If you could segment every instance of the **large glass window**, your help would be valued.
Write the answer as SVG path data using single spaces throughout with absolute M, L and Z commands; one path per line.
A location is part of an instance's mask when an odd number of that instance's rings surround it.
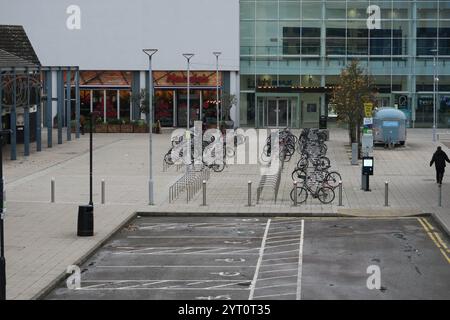
M 173 126 L 173 113 L 174 99 L 172 90 L 155 90 L 155 121 L 160 121 L 161 126 L 165 127 L 169 127 Z

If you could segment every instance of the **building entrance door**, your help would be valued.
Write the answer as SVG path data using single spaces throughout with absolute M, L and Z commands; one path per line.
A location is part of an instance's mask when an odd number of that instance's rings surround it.
M 288 125 L 291 113 L 292 114 L 290 101 L 288 99 L 278 98 L 266 98 L 268 99 L 260 98 L 267 101 L 261 101 L 260 106 L 264 105 L 263 123 L 262 127 L 287 127 Z

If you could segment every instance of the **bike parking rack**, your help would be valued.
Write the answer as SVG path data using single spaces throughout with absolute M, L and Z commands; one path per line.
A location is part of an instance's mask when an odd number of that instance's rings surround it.
M 284 160 L 280 160 L 281 164 L 276 174 L 272 175 L 263 175 L 260 180 L 257 189 L 257 197 L 256 204 L 259 204 L 259 201 L 264 188 L 269 187 L 273 189 L 275 194 L 274 201 L 276 204 L 280 184 L 281 180 L 281 174 L 284 168 L 284 164 L 285 162 Z M 281 159 L 285 159 L 284 155 L 282 155 Z M 270 160 L 269 164 L 270 166 L 271 162 Z M 281 151 L 282 153 L 285 151 Z
M 202 187 L 203 181 L 208 181 L 210 177 L 210 170 L 208 167 L 201 165 L 189 165 L 186 170 L 186 173 L 182 176 L 173 184 L 169 188 L 169 203 L 171 203 L 178 199 L 181 194 L 186 190 L 186 198 L 188 204 L 192 200 L 195 195 Z

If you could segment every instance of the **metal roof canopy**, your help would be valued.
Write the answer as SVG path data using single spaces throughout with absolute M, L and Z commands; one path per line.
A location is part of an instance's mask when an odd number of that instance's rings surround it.
M 79 66 L 47 66 L 27 67 L 16 67 L 12 66 L 10 67 L 0 67 L 0 72 L 21 72 L 25 73 L 31 71 L 80 71 Z

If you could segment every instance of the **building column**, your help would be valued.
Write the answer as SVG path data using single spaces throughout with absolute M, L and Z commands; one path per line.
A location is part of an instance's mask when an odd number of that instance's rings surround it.
M 106 125 L 107 121 L 107 117 L 106 102 L 106 90 L 107 89 L 103 90 L 103 117 L 104 121 L 103 121 Z
M 173 90 L 173 127 L 177 127 L 177 91 L 175 90 Z
M 2 114 L 3 114 L 2 110 L 3 106 L 2 107 L 3 91 L 3 84 L 2 80 L 3 76 L 1 69 L 0 71 L 0 130 L 3 130 L 3 123 Z M 0 147 L 2 147 L 2 144 L 0 144 Z
M 64 71 L 61 70 L 57 71 L 57 118 L 58 140 L 58 144 L 62 144 L 63 142 L 62 128 L 63 124 L 63 118 L 64 96 L 64 85 L 63 72 Z
M 76 139 L 80 139 L 80 89 L 79 85 L 80 73 L 78 69 L 75 73 L 75 105 L 76 109 L 75 114 L 76 122 L 75 126 L 76 130 Z
M 11 147 L 10 154 L 11 160 L 16 160 L 17 158 L 16 145 L 17 138 L 16 140 L 16 117 L 17 91 L 17 75 L 15 69 L 13 72 L 13 103 L 11 108 L 10 117 L 10 127 L 11 131 L 10 135 Z
M 150 87 L 149 71 L 144 71 L 146 72 L 141 72 L 141 77 L 140 81 L 141 85 L 141 90 L 144 89 L 145 89 L 147 93 L 146 92 L 147 98 L 149 93 Z M 144 116 L 146 120 L 146 123 L 149 124 L 149 122 L 150 118 L 149 113 L 145 114 L 141 113 L 141 119 L 143 115 Z M 143 84 L 145 84 L 145 86 L 143 89 Z M 142 78 L 143 76 L 144 78 L 144 79 Z M 154 116 L 154 114 L 152 115 Z M 152 118 L 154 119 L 154 117 Z M 150 108 L 149 109 L 150 111 Z
M 42 95 L 41 89 L 41 87 L 43 91 L 43 85 L 42 87 L 40 83 L 35 89 L 37 102 L 36 105 L 36 120 L 35 118 L 36 124 L 36 148 L 37 152 L 41 152 L 42 151 L 41 130 L 41 109 L 42 111 L 41 103 L 42 99 L 41 98 L 41 93 Z M 40 77 L 42 76 L 40 69 L 38 73 L 41 81 L 41 79 L 44 80 Z
M 71 91 L 71 72 L 69 68 L 66 73 L 66 109 L 67 129 L 67 141 L 71 141 Z
M 30 118 L 29 114 L 31 105 L 30 106 L 31 101 L 30 100 L 30 77 L 29 70 L 26 70 L 27 76 L 27 103 L 25 107 L 24 105 L 24 156 L 26 157 L 30 155 Z
M 46 81 L 45 80 L 46 90 L 46 98 L 47 96 L 45 114 L 47 130 L 47 144 L 48 148 L 52 148 L 52 126 L 53 104 L 53 73 L 50 69 L 49 71 L 45 71 Z
M 120 90 L 117 90 L 117 99 L 116 97 L 117 101 L 117 119 L 120 119 Z

